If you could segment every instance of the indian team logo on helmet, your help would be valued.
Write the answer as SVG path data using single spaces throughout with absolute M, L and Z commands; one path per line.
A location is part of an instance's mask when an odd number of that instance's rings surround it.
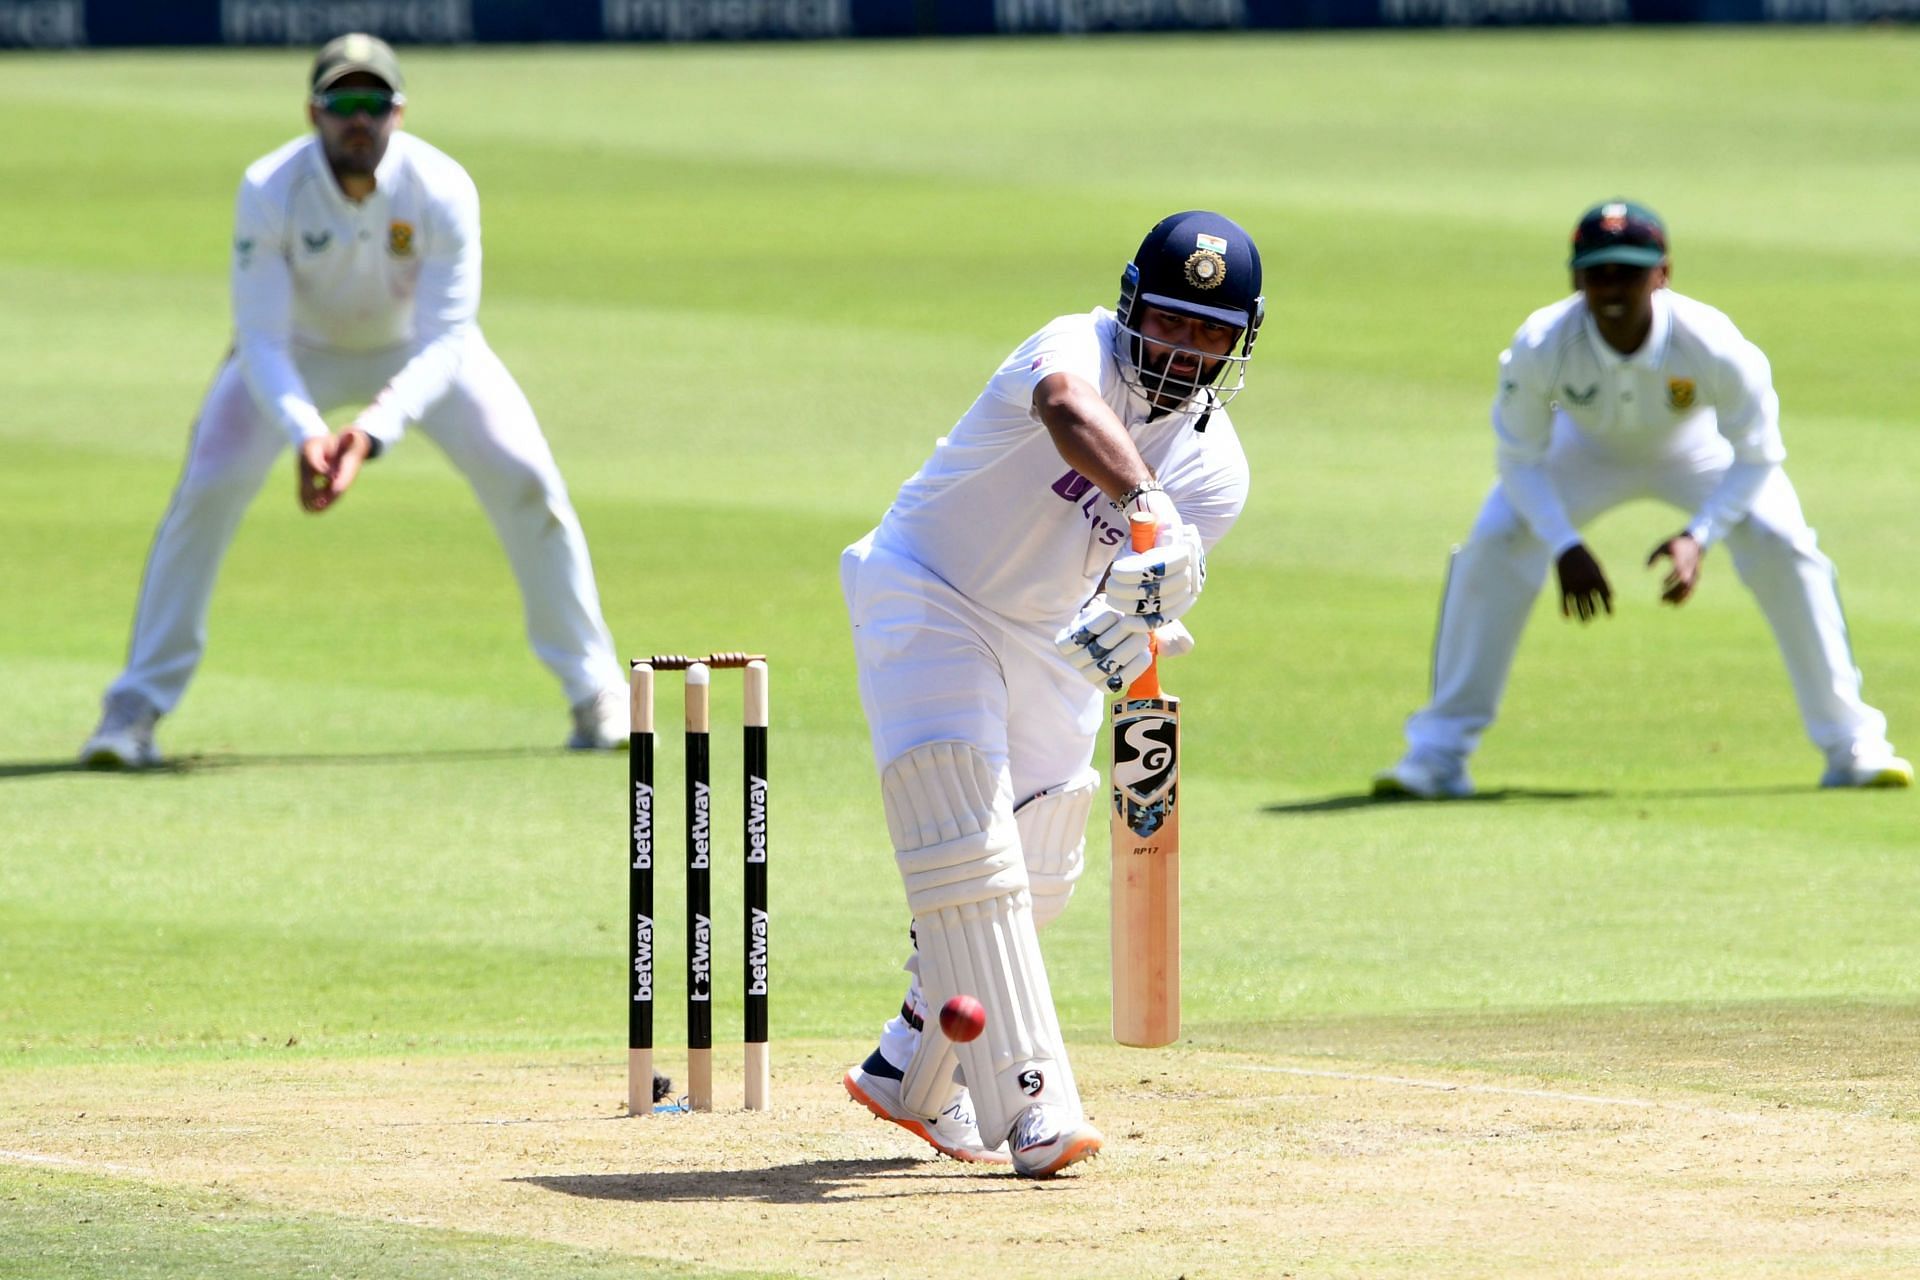
M 1668 380 L 1668 402 L 1671 408 L 1677 411 L 1683 411 L 1694 407 L 1696 396 L 1696 385 L 1693 379 L 1675 377 Z
M 413 242 L 414 229 L 411 223 L 403 220 L 395 220 L 390 223 L 388 246 L 389 253 L 396 257 L 411 257 L 414 250 Z
M 1210 248 L 1200 248 L 1188 257 L 1184 265 L 1184 273 L 1187 283 L 1196 289 L 1209 290 L 1217 288 L 1226 280 L 1227 264 L 1221 253 Z

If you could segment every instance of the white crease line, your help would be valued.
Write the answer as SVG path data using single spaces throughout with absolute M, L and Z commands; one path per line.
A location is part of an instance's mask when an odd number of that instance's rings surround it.
M 1647 1108 L 1663 1108 L 1671 1105 L 1650 1100 L 1573 1093 L 1569 1092 L 1430 1080 L 1328 1070 L 1284 1067 L 1261 1064 L 1224 1064 L 1231 1068 L 1247 1071 L 1390 1085 L 1447 1092 L 1468 1092 L 1549 1100 L 1580 1102 L 1599 1105 Z
M 104 1171 L 145 1175 L 151 1172 L 143 1168 L 107 1162 L 95 1162 L 48 1154 L 0 1149 L 0 1162 L 70 1168 L 88 1171 Z

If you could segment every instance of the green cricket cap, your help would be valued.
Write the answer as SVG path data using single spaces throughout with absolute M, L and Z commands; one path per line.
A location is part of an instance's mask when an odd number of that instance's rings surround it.
M 404 93 L 404 83 L 394 51 L 383 39 L 364 33 L 350 33 L 335 38 L 322 47 L 313 64 L 310 87 L 315 94 L 324 92 L 347 75 L 364 72 L 380 78 L 396 96 Z
M 1668 255 L 1666 226 L 1659 215 L 1646 206 L 1624 199 L 1614 199 L 1594 206 L 1582 216 L 1573 233 L 1570 267 L 1577 269 L 1613 263 L 1650 268 L 1659 265 Z

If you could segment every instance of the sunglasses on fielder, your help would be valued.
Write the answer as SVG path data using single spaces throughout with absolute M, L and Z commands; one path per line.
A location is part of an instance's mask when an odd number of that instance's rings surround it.
M 405 102 L 404 96 L 384 90 L 364 89 L 343 89 L 314 94 L 313 102 L 321 111 L 337 118 L 346 119 L 364 113 L 375 120 L 384 119 Z

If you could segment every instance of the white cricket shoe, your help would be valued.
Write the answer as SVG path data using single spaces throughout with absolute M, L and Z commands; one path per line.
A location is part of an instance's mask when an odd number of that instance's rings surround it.
M 890 1073 L 892 1069 L 876 1050 L 863 1065 L 850 1068 L 842 1081 L 850 1097 L 865 1106 L 873 1115 L 902 1127 L 947 1156 L 964 1162 L 1005 1165 L 1012 1159 L 1005 1151 L 985 1147 L 979 1132 L 968 1093 L 963 1087 L 937 1117 L 920 1118 L 908 1113 L 901 1096 L 901 1080 Z
M 1856 748 L 1832 756 L 1819 784 L 1824 788 L 1863 788 L 1894 789 L 1912 787 L 1914 778 L 1913 767 L 1908 761 L 1894 754 L 1891 747 L 1883 745 L 1877 748 L 1864 749 Z
M 1372 793 L 1377 797 L 1407 796 L 1425 800 L 1463 799 L 1474 796 L 1475 789 L 1462 760 L 1458 757 L 1410 754 L 1390 769 L 1377 774 L 1373 781 Z
M 127 690 L 109 694 L 103 703 L 103 715 L 97 727 L 80 751 L 79 761 L 90 768 L 140 770 L 159 766 L 162 762 L 153 738 L 160 712 L 141 695 Z
M 1099 1131 L 1076 1110 L 1057 1104 L 1036 1104 L 1026 1108 L 1015 1121 L 1009 1143 L 1015 1170 L 1021 1176 L 1038 1179 L 1048 1178 L 1070 1165 L 1098 1154 L 1104 1140 Z
M 571 706 L 572 731 L 566 743 L 568 749 L 585 751 L 624 748 L 629 744 L 631 726 L 629 693 L 624 687 L 610 686 Z

